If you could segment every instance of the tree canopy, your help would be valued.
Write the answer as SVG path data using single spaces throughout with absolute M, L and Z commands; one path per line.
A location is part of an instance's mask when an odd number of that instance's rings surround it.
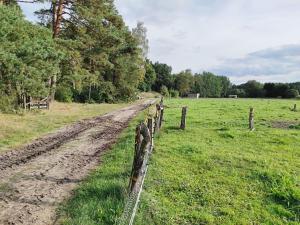
M 51 33 L 48 29 L 32 24 L 24 19 L 24 17 L 21 12 L 17 7 L 0 6 L 0 43 L 0 87 L 1 95 L 5 95 L 14 98 L 19 102 L 26 96 L 39 97 L 47 96 L 49 85 L 48 81 L 51 75 L 59 73 L 59 64 L 64 57 L 63 53 L 57 49 L 57 46 L 51 37 Z

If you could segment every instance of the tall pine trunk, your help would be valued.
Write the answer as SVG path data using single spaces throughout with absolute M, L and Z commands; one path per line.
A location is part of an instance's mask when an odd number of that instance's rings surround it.
M 51 10 L 52 8 L 52 23 L 53 39 L 57 38 L 59 34 L 63 17 L 64 9 L 64 0 L 53 0 L 52 3 Z M 50 83 L 50 89 L 49 102 L 53 101 L 55 97 L 56 88 L 57 76 L 55 73 L 51 78 Z
M 52 8 L 52 23 L 53 35 L 53 39 L 57 38 L 60 32 L 62 20 L 63 19 L 64 7 L 64 0 L 53 0 L 52 3 L 51 10 Z M 57 75 L 55 74 L 51 77 L 50 84 L 50 89 L 49 100 L 50 102 L 54 100 L 55 98 L 56 87 L 57 81 Z

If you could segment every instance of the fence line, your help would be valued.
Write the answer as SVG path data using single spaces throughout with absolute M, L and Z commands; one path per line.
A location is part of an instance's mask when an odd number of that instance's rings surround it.
M 147 123 L 144 122 L 139 124 L 136 129 L 135 153 L 131 175 L 129 185 L 129 196 L 127 200 L 123 214 L 117 222 L 117 224 L 122 225 L 132 225 L 134 222 L 144 183 L 147 174 L 149 163 L 149 159 L 152 153 L 154 146 L 154 134 L 158 133 L 162 125 L 163 121 L 163 98 L 160 103 L 156 105 L 156 113 L 155 118 L 152 117 L 148 119 Z

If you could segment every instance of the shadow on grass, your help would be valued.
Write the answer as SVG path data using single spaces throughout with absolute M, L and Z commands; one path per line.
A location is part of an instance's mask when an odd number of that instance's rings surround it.
M 173 131 L 181 131 L 180 127 L 178 126 L 169 126 L 165 128 L 168 130 Z
M 107 181 L 104 179 L 96 182 L 91 182 L 85 185 L 81 188 L 75 191 L 75 197 L 70 200 L 67 205 L 61 208 L 68 219 L 62 222 L 64 224 L 80 225 L 83 224 L 115 224 L 118 217 L 122 212 L 127 196 L 126 191 L 122 182 Z

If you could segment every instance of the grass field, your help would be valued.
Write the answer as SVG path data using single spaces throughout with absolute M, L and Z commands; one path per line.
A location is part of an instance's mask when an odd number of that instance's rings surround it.
M 205 100 L 166 100 L 165 123 L 155 142 L 156 147 L 151 162 L 135 224 L 139 225 L 204 224 L 299 224 L 300 191 L 299 186 L 300 164 L 300 131 L 298 126 L 300 122 L 300 112 L 293 112 L 288 108 L 293 106 L 294 101 L 279 100 L 254 100 L 209 99 Z M 102 157 L 102 163 L 75 192 L 73 198 L 62 206 L 59 211 L 61 215 L 61 223 L 67 225 L 79 225 L 114 224 L 123 212 L 133 156 L 134 136 L 135 127 L 139 120 L 145 118 L 143 114 L 134 120 L 116 145 Z M 180 106 L 189 106 L 188 114 L 187 131 L 182 131 L 178 129 L 181 111 Z M 248 115 L 250 106 L 254 106 L 256 113 L 256 130 L 252 132 L 248 131 Z
M 208 99 L 204 100 L 172 100 L 166 101 L 165 122 L 164 127 L 156 141 L 156 147 L 151 163 L 135 224 L 139 225 L 160 224 L 172 225 L 179 224 L 300 224 L 300 112 L 293 112 L 288 108 L 297 102 L 285 100 L 263 100 Z M 189 106 L 186 132 L 179 129 L 181 106 Z M 255 107 L 256 130 L 252 132 L 248 131 L 248 115 L 250 106 Z
M 127 106 L 124 104 L 94 104 L 90 105 L 88 104 L 84 104 L 66 103 L 68 104 L 54 102 L 51 106 L 50 110 L 30 112 L 23 115 L 11 114 L 0 114 L 0 152 L 19 145 L 27 143 L 38 137 L 39 137 L 49 132 L 55 131 L 57 129 L 66 125 L 82 119 L 91 117 L 101 115 L 119 108 Z

